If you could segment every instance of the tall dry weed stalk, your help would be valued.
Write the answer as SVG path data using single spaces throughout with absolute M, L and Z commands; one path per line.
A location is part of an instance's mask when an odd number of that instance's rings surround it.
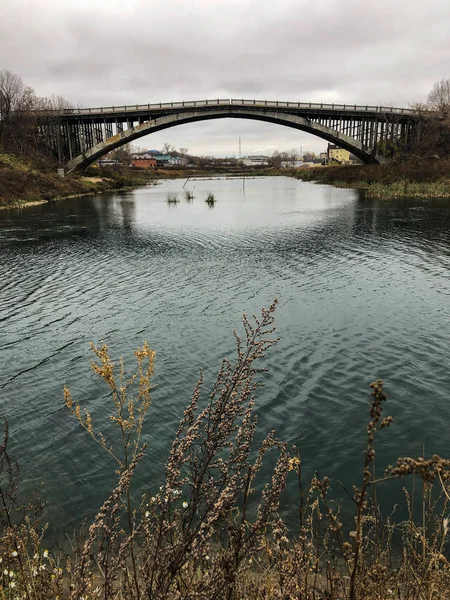
M 18 469 L 7 453 L 8 427 L 0 448 L 0 565 L 0 600 L 47 600 L 51 598 L 62 600 L 211 600 L 265 599 L 340 600 L 405 600 L 450 598 L 450 565 L 448 561 L 450 461 L 436 456 L 429 458 L 401 458 L 378 479 L 375 470 L 375 443 L 380 431 L 387 428 L 393 419 L 382 416 L 386 397 L 381 380 L 371 384 L 372 396 L 360 485 L 346 492 L 342 501 L 350 502 L 354 510 L 354 525 L 350 533 L 344 526 L 329 478 L 314 476 L 308 485 L 303 480 L 300 452 L 277 439 L 272 431 L 258 448 L 255 444 L 255 393 L 262 384 L 259 362 L 276 342 L 273 323 L 276 301 L 257 318 L 243 320 L 245 339 L 235 334 L 238 354 L 233 362 L 225 358 L 210 393 L 206 392 L 202 373 L 182 417 L 166 463 L 164 481 L 155 495 L 147 494 L 133 504 L 133 475 L 138 464 L 145 461 L 146 445 L 142 442 L 151 396 L 155 353 L 146 345 L 135 353 L 138 369 L 127 379 L 122 361 L 115 365 L 106 346 L 92 347 L 95 357 L 92 368 L 107 384 L 111 393 L 111 419 L 117 427 L 119 443 L 105 438 L 88 411 L 81 408 L 66 387 L 64 393 L 66 405 L 92 439 L 116 461 L 118 482 L 80 542 L 64 560 L 43 548 L 44 529 L 40 524 L 40 503 L 24 506 L 18 502 Z M 379 509 L 376 488 L 405 475 L 423 479 L 422 512 L 416 516 L 414 496 L 405 489 L 409 518 L 400 524 Z M 298 509 L 300 533 L 295 536 L 279 516 L 279 506 L 288 476 L 297 478 L 299 489 Z M 262 484 L 261 466 L 270 458 L 274 465 L 270 479 Z M 400 536 L 401 551 L 395 551 L 393 539 Z
M 136 534 L 136 511 L 132 507 L 130 489 L 131 476 L 137 464 L 145 452 L 145 444 L 140 443 L 145 418 L 151 403 L 151 379 L 153 374 L 155 353 L 145 342 L 143 348 L 135 351 L 135 357 L 138 363 L 137 370 L 130 378 L 126 379 L 123 360 L 120 360 L 119 375 L 115 374 L 115 365 L 108 354 L 108 348 L 105 344 L 99 348 L 92 344 L 92 349 L 98 361 L 92 363 L 92 370 L 101 377 L 109 387 L 114 410 L 110 417 L 120 430 L 121 444 L 117 450 L 112 443 L 108 443 L 103 434 L 94 429 L 91 414 L 87 409 L 81 410 L 79 403 L 75 402 L 68 388 L 64 388 L 64 396 L 66 405 L 82 426 L 97 444 L 112 456 L 118 465 L 116 473 L 120 475 L 120 481 L 110 498 L 104 506 L 91 527 L 83 552 L 83 558 L 76 571 L 77 584 L 73 587 L 72 600 L 79 598 L 85 591 L 87 557 L 95 542 L 97 533 L 103 534 L 97 561 L 102 564 L 105 584 L 110 592 L 117 578 L 117 568 L 124 565 L 119 558 L 126 561 L 127 555 L 124 549 L 129 549 L 132 571 L 131 575 L 137 600 L 141 598 L 138 568 L 134 539 Z M 115 554 L 114 542 L 117 536 L 116 528 L 120 526 L 119 500 L 124 503 L 128 528 L 128 537 L 119 544 L 118 554 Z M 130 577 L 125 577 L 126 588 L 130 587 Z M 134 393 L 135 383 L 138 388 L 136 397 Z M 124 568 L 124 573 L 128 574 L 128 569 Z M 109 517 L 109 523 L 104 520 Z

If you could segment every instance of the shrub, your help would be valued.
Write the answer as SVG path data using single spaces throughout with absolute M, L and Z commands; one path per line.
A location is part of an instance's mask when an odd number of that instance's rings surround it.
M 146 447 L 142 440 L 146 415 L 150 409 L 155 353 L 146 344 L 134 353 L 138 364 L 135 373 L 126 378 L 122 361 L 117 365 L 111 360 L 107 346 L 92 347 L 96 360 L 91 367 L 107 384 L 111 397 L 111 418 L 119 430 L 119 444 L 102 436 L 88 411 L 82 409 L 66 387 L 64 393 L 66 405 L 88 435 L 116 460 L 118 482 L 83 538 L 64 563 L 43 549 L 43 529 L 40 523 L 41 504 L 37 501 L 21 506 L 18 500 L 18 468 L 7 453 L 8 427 L 0 448 L 0 553 L 1 561 L 0 598 L 95 600 L 154 599 L 255 599 L 265 598 L 317 600 L 321 598 L 352 600 L 450 598 L 450 564 L 446 555 L 449 520 L 446 513 L 450 499 L 450 459 L 401 458 L 377 480 L 374 467 L 375 441 L 380 432 L 391 425 L 392 418 L 382 416 L 387 398 L 381 380 L 371 384 L 372 396 L 361 481 L 352 491 L 345 491 L 354 508 L 354 531 L 345 532 L 336 504 L 330 499 L 330 479 L 315 476 L 307 487 L 302 480 L 302 464 L 299 452 L 269 434 L 259 447 L 255 447 L 255 393 L 262 384 L 259 362 L 276 342 L 273 323 L 275 302 L 257 318 L 243 318 L 244 341 L 235 333 L 238 354 L 233 362 L 225 358 L 210 393 L 205 395 L 202 373 L 182 417 L 166 465 L 164 482 L 155 496 L 145 495 L 139 504 L 133 505 L 131 490 L 135 468 L 145 455 Z M 380 484 L 410 475 L 423 479 L 422 514 L 417 522 L 412 507 L 413 499 L 406 493 L 409 520 L 396 524 L 379 510 L 376 491 Z M 296 477 L 299 488 L 299 534 L 294 537 L 278 514 L 280 498 L 288 477 Z M 275 453 L 275 464 L 269 481 L 256 487 L 256 477 L 269 453 Z M 401 549 L 396 554 L 391 546 L 394 531 L 401 532 Z

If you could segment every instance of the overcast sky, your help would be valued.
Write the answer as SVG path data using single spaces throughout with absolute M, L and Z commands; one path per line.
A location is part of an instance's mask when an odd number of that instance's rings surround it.
M 38 95 L 62 95 L 78 106 L 99 106 L 213 98 L 248 98 L 318 102 L 338 102 L 405 106 L 425 99 L 434 82 L 450 76 L 450 0 L 270 0 L 0 0 L 0 67 L 21 75 L 25 83 L 33 87 Z M 237 155 L 240 134 L 243 154 L 264 153 L 293 148 L 321 150 L 327 145 L 323 140 L 289 128 L 245 120 L 226 119 L 180 126 L 140 139 L 139 146 L 159 149 L 166 141 L 177 147 L 187 147 L 191 153 L 207 155 Z

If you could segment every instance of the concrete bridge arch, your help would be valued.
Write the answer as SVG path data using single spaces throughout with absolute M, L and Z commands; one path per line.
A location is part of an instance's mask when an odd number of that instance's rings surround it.
M 312 134 L 349 151 L 366 163 L 376 163 L 380 161 L 372 149 L 364 147 L 362 142 L 329 126 L 300 115 L 271 109 L 256 111 L 248 107 L 243 108 L 231 105 L 208 110 L 193 110 L 179 111 L 152 118 L 123 131 L 118 132 L 105 140 L 99 142 L 86 149 L 80 154 L 67 162 L 66 167 L 67 171 L 82 170 L 111 151 L 139 138 L 161 130 L 181 125 L 200 121 L 227 118 L 237 118 L 263 121 L 289 127 Z

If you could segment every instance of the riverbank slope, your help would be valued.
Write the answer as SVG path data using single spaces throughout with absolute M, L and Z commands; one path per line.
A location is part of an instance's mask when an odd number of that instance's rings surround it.
M 0 208 L 17 207 L 44 202 L 56 201 L 65 197 L 95 193 L 112 190 L 145 185 L 149 183 L 149 177 L 143 172 L 136 172 L 124 173 L 112 171 L 106 176 L 79 174 L 70 174 L 64 177 L 59 176 L 55 167 L 38 160 L 34 161 L 14 155 L 0 152 Z
M 450 198 L 450 160 L 422 160 L 416 159 L 405 162 L 395 161 L 377 165 L 364 165 L 316 167 L 297 169 L 293 176 L 304 181 L 314 181 L 339 187 L 349 187 L 364 190 L 367 197 L 374 198 L 389 198 L 409 197 L 426 198 L 437 197 Z

